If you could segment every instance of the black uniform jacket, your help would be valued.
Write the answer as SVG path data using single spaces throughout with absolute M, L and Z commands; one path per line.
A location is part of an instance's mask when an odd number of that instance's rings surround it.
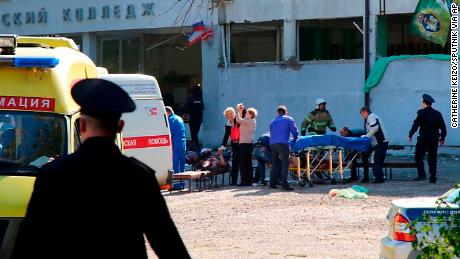
M 38 174 L 26 216 L 21 226 L 13 253 L 13 258 L 139 258 L 147 258 L 144 234 L 155 252 L 161 258 L 189 258 L 188 253 L 174 225 L 160 190 L 153 170 L 136 160 L 124 157 L 111 138 L 96 137 L 86 140 L 75 153 L 52 162 L 44 166 Z
M 443 140 L 445 139 L 447 134 L 446 125 L 443 118 L 441 113 L 434 109 L 430 107 L 426 107 L 417 111 L 417 118 L 415 118 L 414 123 L 409 133 L 409 137 L 411 138 L 420 126 L 419 135 L 420 135 L 419 140 L 425 143 L 437 143 L 440 139 Z M 441 129 L 441 134 L 438 133 Z
M 419 138 L 422 142 L 427 143 L 437 143 L 437 141 L 445 139 L 447 133 L 445 123 L 442 114 L 438 111 L 430 107 L 426 107 L 426 108 L 418 110 L 416 119 L 415 119 L 411 129 L 409 133 L 409 137 L 412 137 L 420 126 L 419 134 Z M 441 133 L 438 132 L 441 131 Z

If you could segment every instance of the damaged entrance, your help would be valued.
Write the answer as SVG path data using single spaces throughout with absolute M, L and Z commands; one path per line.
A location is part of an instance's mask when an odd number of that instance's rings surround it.
M 164 98 L 165 104 L 173 107 L 176 112 L 180 114 L 180 112 L 185 103 L 190 91 L 191 87 L 197 84 L 201 85 L 202 77 L 202 68 L 201 41 L 188 47 L 188 37 L 184 32 L 180 32 L 176 29 L 163 29 L 159 30 L 138 33 L 127 36 L 119 35 L 121 36 L 98 37 L 98 65 L 107 68 L 109 73 L 141 73 L 154 76 L 158 81 Z

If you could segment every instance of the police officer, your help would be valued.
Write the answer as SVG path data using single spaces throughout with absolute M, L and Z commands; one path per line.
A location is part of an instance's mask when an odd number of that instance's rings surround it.
M 26 215 L 20 228 L 13 253 L 14 258 L 147 258 L 144 234 L 159 258 L 190 258 L 169 214 L 166 204 L 162 196 L 153 170 L 135 159 L 125 157 L 115 144 L 116 134 L 122 130 L 124 123 L 120 118 L 122 113 L 135 111 L 135 105 L 129 96 L 118 86 L 108 81 L 100 79 L 85 79 L 75 84 L 71 92 L 74 99 L 81 107 L 81 116 L 79 123 L 82 143 L 76 152 L 45 165 L 38 173 Z
M 305 137 L 307 130 L 310 135 L 321 135 L 326 134 L 327 127 L 334 132 L 336 132 L 336 127 L 334 124 L 332 117 L 330 113 L 326 108 L 326 101 L 319 97 L 316 101 L 316 109 L 309 113 L 303 121 L 301 129 L 301 135 Z
M 189 114 L 189 124 L 192 141 L 192 148 L 198 151 L 200 148 L 199 141 L 198 137 L 201 125 L 203 121 L 203 117 L 204 105 L 202 96 L 202 92 L 199 84 L 193 87 L 192 90 L 191 96 L 189 96 L 183 109 L 183 113 Z
M 176 115 L 172 107 L 168 106 L 165 107 L 169 122 L 171 137 L 172 141 L 173 155 L 173 165 L 174 173 L 185 172 L 185 161 L 186 143 L 185 126 L 183 121 L 181 117 Z
M 430 183 L 436 183 L 436 169 L 437 157 L 438 141 L 440 145 L 444 145 L 446 135 L 447 135 L 445 123 L 441 113 L 431 107 L 435 101 L 429 94 L 423 94 L 422 99 L 423 99 L 422 104 L 423 109 L 418 110 L 416 119 L 414 121 L 411 130 L 410 130 L 408 139 L 411 144 L 412 140 L 412 137 L 416 131 L 420 128 L 415 151 L 415 159 L 418 175 L 414 180 L 417 181 L 421 181 L 426 180 L 426 176 L 423 159 L 426 153 L 428 152 L 428 161 L 430 176 Z

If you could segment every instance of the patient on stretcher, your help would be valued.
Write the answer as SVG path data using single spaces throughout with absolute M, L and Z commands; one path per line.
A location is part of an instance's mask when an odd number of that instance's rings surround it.
M 213 154 L 210 149 L 204 149 L 198 154 L 192 151 L 187 152 L 186 159 L 187 163 L 192 165 L 196 169 L 194 170 L 221 171 L 228 169 L 228 160 L 229 156 L 225 153 L 223 149 L 218 149 L 217 154 Z

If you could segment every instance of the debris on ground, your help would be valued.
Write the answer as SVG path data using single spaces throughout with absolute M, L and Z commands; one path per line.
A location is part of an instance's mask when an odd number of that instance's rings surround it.
M 331 189 L 329 192 L 329 196 L 332 197 L 341 197 L 354 200 L 357 199 L 364 199 L 368 198 L 368 192 L 369 192 L 367 188 L 357 185 L 352 185 L 354 186 L 344 189 Z

